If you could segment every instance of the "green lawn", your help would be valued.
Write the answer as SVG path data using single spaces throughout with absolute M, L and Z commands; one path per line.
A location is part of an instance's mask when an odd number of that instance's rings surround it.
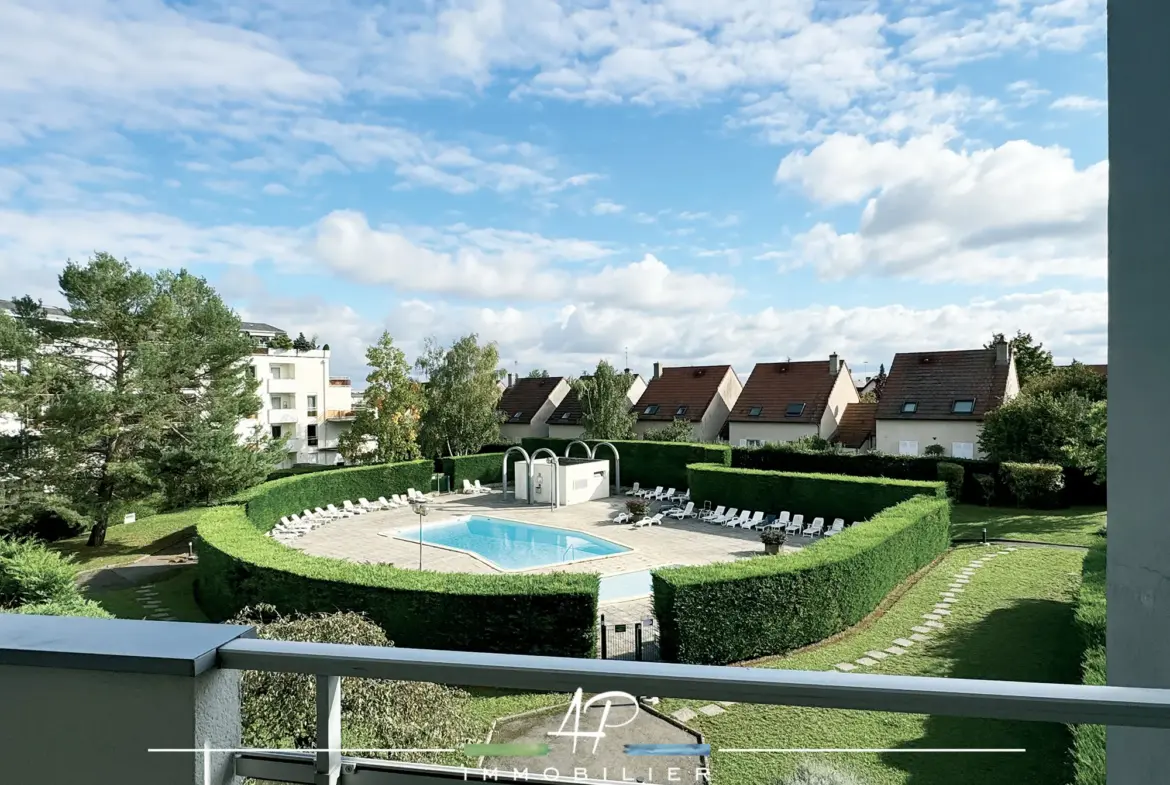
M 151 516 L 130 524 L 119 524 L 108 528 L 105 545 L 93 548 L 86 545 L 88 534 L 56 542 L 50 546 L 65 555 L 72 555 L 80 570 L 88 570 L 125 565 L 190 537 L 193 533 L 197 518 L 203 510 L 194 509 Z
M 967 505 L 955 505 L 952 512 L 952 537 L 964 539 L 980 539 L 984 527 L 989 538 L 1032 541 L 1088 547 L 1100 539 L 1097 533 L 1106 522 L 1105 509 L 1085 507 L 1042 511 Z
M 905 754 L 817 755 L 818 762 L 852 773 L 863 785 L 985 785 L 992 782 L 1061 785 L 1070 780 L 1069 756 L 1070 734 L 1063 725 L 743 704 L 729 707 L 726 714 L 691 721 L 715 748 L 859 748 L 876 749 L 981 747 L 986 748 L 1027 748 L 1026 754 L 973 755 Z M 1072 621 L 1083 553 L 1047 548 L 1023 548 L 992 560 L 977 573 L 954 607 L 941 635 L 863 670 L 868 673 L 1072 683 L 1079 681 L 1080 643 Z M 754 665 L 791 669 L 823 670 L 890 646 L 895 638 L 905 637 L 938 600 L 954 574 L 984 548 L 972 546 L 955 549 L 871 625 L 836 642 Z M 792 771 L 802 758 L 795 754 L 716 754 L 712 764 L 719 785 L 770 785 Z M 685 705 L 697 708 L 702 702 L 663 700 L 667 712 Z
M 195 602 L 194 591 L 195 570 L 189 567 L 176 570 L 174 575 L 169 575 L 160 580 L 139 586 L 151 586 L 155 591 L 155 597 L 178 621 L 206 622 L 207 618 Z M 142 603 L 136 586 L 127 588 L 88 591 L 86 596 L 98 603 L 117 618 L 132 619 L 145 619 L 151 613 Z

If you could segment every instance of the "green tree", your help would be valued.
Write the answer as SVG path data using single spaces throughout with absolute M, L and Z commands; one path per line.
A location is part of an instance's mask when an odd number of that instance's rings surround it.
M 409 376 L 410 366 L 404 353 L 395 346 L 389 332 L 384 332 L 376 343 L 366 351 L 366 360 L 372 371 L 366 376 L 365 408 L 359 409 L 350 429 L 339 438 L 339 450 L 349 463 L 385 463 L 417 459 L 420 455 L 419 428 L 425 402 L 421 385 Z
M 1087 365 L 1074 361 L 1068 366 L 1055 367 L 1049 372 L 1032 378 L 1022 389 L 1023 394 L 1035 394 L 1046 392 L 1059 396 L 1070 393 L 1076 393 L 1092 401 L 1104 401 L 1107 397 L 1107 378 Z
M 424 391 L 425 405 L 421 423 L 420 440 L 425 454 L 429 456 L 474 454 L 485 444 L 496 442 L 500 437 L 500 417 L 497 410 L 500 394 L 497 384 L 502 375 L 498 370 L 499 354 L 495 343 L 480 345 L 476 334 L 470 334 L 455 341 L 449 348 L 441 346 L 433 339 L 428 339 L 415 366 L 427 375 Z
M 300 351 L 310 351 L 318 348 L 317 337 L 307 338 L 303 332 L 300 332 L 297 338 L 292 340 L 291 344 L 291 348 Z
M 879 367 L 879 372 L 875 380 L 874 397 L 873 402 L 878 402 L 881 398 L 888 379 L 888 376 L 883 363 Z
M 271 339 L 270 339 L 268 344 L 270 348 L 282 350 L 290 350 L 294 348 L 294 342 L 284 333 L 278 333 Z
M 859 396 L 859 403 L 878 403 L 878 398 L 875 390 L 871 390 L 863 393 Z
M 548 371 L 544 369 L 534 369 L 529 371 L 526 378 L 549 378 L 550 375 Z
M 1074 442 L 1089 416 L 1091 402 L 1074 392 L 1059 397 L 1046 392 L 1034 395 L 1019 395 L 986 415 L 980 437 L 980 447 L 991 460 L 1001 462 L 1047 463 L 1070 464 L 1064 446 Z
M 1014 356 L 1018 380 L 1022 387 L 1031 380 L 1050 373 L 1054 369 L 1053 357 L 1052 353 L 1044 349 L 1042 343 L 1035 343 L 1033 337 L 1029 334 L 1019 330 L 1014 338 L 1007 340 Z M 1006 339 L 1003 333 L 996 333 L 984 348 L 993 348 L 1000 339 Z
M 1101 485 L 1107 481 L 1107 402 L 1102 400 L 1093 403 L 1090 408 L 1088 417 L 1081 429 L 1064 447 L 1064 453 L 1069 462 L 1082 469 Z
M 692 442 L 696 441 L 694 434 L 694 424 L 686 419 L 674 419 L 672 422 L 660 428 L 648 430 L 643 438 L 648 441 L 669 442 Z
M 242 443 L 233 429 L 222 424 L 200 422 L 167 440 L 151 461 L 160 477 L 165 477 L 162 487 L 166 507 L 172 509 L 208 504 L 223 499 L 263 481 L 280 463 L 283 457 L 283 441 L 270 440 L 259 425 Z
M 58 279 L 68 319 L 54 319 L 28 297 L 18 301 L 18 351 L 32 343 L 36 347 L 21 373 L 5 375 L 2 396 L 12 411 L 23 412 L 25 428 L 37 435 L 37 446 L 19 466 L 22 475 L 53 488 L 94 521 L 88 544 L 103 545 L 112 510 L 121 502 L 139 499 L 176 479 L 159 460 L 170 446 L 190 440 L 199 428 L 234 428 L 240 418 L 258 412 L 257 382 L 247 375 L 253 343 L 240 331 L 240 321 L 204 280 L 185 273 L 164 271 L 152 276 L 102 252 L 85 265 L 69 262 Z M 11 336 L 2 343 L 11 349 Z
M 628 393 L 634 378 L 632 373 L 619 373 L 609 362 L 602 359 L 592 375 L 574 380 L 572 384 L 580 402 L 585 437 L 590 439 L 621 440 L 635 438 L 636 413 L 632 413 Z

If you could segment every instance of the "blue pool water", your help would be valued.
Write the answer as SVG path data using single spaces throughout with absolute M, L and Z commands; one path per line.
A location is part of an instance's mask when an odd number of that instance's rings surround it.
M 599 602 L 604 603 L 648 596 L 652 593 L 652 583 L 651 570 L 639 571 L 601 577 L 599 589 Z
M 521 570 L 549 566 L 626 552 L 632 549 L 585 533 L 482 516 L 474 515 L 444 523 L 426 526 L 422 530 L 423 543 L 470 552 L 505 570 Z M 395 532 L 396 538 L 419 542 L 419 531 L 415 529 L 405 529 Z

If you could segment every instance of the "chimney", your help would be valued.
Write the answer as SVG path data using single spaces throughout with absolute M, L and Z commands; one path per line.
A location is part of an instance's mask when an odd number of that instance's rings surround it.
M 655 362 L 653 365 L 653 379 L 657 379 L 661 377 L 662 367 L 661 362 Z
M 1001 334 L 994 344 L 996 355 L 995 363 L 997 366 L 1002 365 L 1008 365 L 1011 353 L 1009 344 Z
M 508 373 L 507 378 L 507 387 L 509 388 L 513 387 L 514 383 L 514 376 L 512 373 Z
M 840 365 L 839 356 L 834 351 L 829 358 L 829 371 L 831 376 L 835 378 L 839 375 L 840 369 Z

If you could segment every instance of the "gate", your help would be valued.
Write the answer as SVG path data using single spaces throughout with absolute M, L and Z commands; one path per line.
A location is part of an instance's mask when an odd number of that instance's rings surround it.
M 600 617 L 599 654 L 602 659 L 645 661 L 660 661 L 658 628 L 653 619 L 649 618 L 639 622 L 607 624 L 604 613 Z

